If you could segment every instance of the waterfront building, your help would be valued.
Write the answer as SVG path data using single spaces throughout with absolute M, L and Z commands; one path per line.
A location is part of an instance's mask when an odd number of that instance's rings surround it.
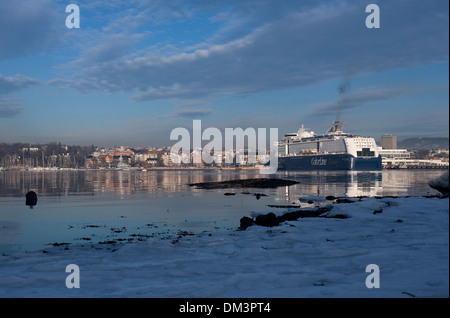
M 397 149 L 397 136 L 390 134 L 386 134 L 381 137 L 381 147 L 384 149 Z

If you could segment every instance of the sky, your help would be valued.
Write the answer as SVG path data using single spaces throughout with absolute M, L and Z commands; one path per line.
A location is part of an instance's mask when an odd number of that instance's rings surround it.
M 179 126 L 192 130 L 193 119 L 202 120 L 202 128 L 278 128 L 280 139 L 284 133 L 296 132 L 302 124 L 317 133 L 325 133 L 336 119 L 342 120 L 346 132 L 372 136 L 378 141 L 383 134 L 396 134 L 400 140 L 411 137 L 449 137 L 449 2 L 441 0 L 337 1 L 326 0 L 133 0 L 129 1 L 111 0 L 76 1 L 48 0 L 1 0 L 0 5 L 0 142 L 60 143 L 74 145 L 120 146 L 167 146 L 176 143 L 170 139 L 170 132 Z M 66 28 L 66 6 L 71 3 L 78 5 L 80 12 L 80 28 Z M 369 3 L 377 4 L 380 10 L 380 28 L 367 28 L 365 22 L 370 13 L 365 10 Z

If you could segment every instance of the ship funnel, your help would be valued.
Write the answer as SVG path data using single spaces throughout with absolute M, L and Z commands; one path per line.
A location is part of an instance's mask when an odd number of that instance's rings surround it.
M 343 123 L 339 121 L 335 121 L 333 125 L 327 132 L 329 134 L 342 134 L 343 132 Z

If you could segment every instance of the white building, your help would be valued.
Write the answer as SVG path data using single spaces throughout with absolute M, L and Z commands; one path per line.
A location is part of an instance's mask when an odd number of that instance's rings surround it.
M 378 152 L 382 157 L 383 161 L 387 159 L 408 159 L 411 157 L 411 153 L 406 149 L 385 149 L 381 147 L 378 147 Z

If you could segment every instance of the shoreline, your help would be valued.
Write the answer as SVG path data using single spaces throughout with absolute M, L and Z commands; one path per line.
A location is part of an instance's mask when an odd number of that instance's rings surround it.
M 138 168 L 118 169 L 114 168 L 34 168 L 30 169 L 16 168 L 0 169 L 0 171 L 12 171 L 35 172 L 47 172 L 70 171 L 126 171 L 150 172 L 153 171 L 227 171 L 246 170 L 244 171 L 253 170 L 259 170 L 261 167 L 240 167 L 230 168 L 208 167 L 155 167 L 146 169 Z
M 140 172 L 163 171 L 251 171 L 258 170 L 262 167 L 256 166 L 251 166 L 247 167 L 161 167 L 143 168 L 139 167 L 123 168 L 82 168 L 64 168 L 54 167 L 44 168 L 40 167 L 34 168 L 22 168 L 18 167 L 8 168 L 4 168 L 0 167 L 0 172 L 14 171 L 33 172 L 47 172 L 70 171 L 136 171 Z M 389 167 L 387 166 L 382 168 L 382 170 L 377 170 L 375 171 L 396 170 L 449 170 L 449 166 L 439 166 L 421 167 L 413 166 L 405 168 L 406 167 Z M 276 172 L 294 171 L 292 172 L 329 171 L 327 170 L 280 170 Z M 335 170 L 338 171 L 345 171 L 350 172 L 355 171 L 360 172 L 364 172 L 366 171 L 354 170 Z
M 43 247 L 33 250 L 16 251 L 9 254 L 0 255 L 0 257 L 10 257 L 37 253 L 48 254 L 52 254 L 56 251 L 68 251 L 72 248 L 88 250 L 102 250 L 114 252 L 123 247 L 128 245 L 146 241 L 150 239 L 158 241 L 171 241 L 174 245 L 180 239 L 184 237 L 209 236 L 219 233 L 229 233 L 245 231 L 250 227 L 273 228 L 280 227 L 290 221 L 299 221 L 304 218 L 326 218 L 347 219 L 348 217 L 344 214 L 337 213 L 332 209 L 339 205 L 344 206 L 348 206 L 353 203 L 363 203 L 370 200 L 382 201 L 386 199 L 437 199 L 442 200 L 449 199 L 449 196 L 440 193 L 435 195 L 403 196 L 378 196 L 340 197 L 328 198 L 330 197 L 311 196 L 305 197 L 307 201 L 306 205 L 290 206 L 287 205 L 283 206 L 268 204 L 267 207 L 273 209 L 269 212 L 257 212 L 253 211 L 246 215 L 243 215 L 235 227 L 230 227 L 218 229 L 203 230 L 200 232 L 195 232 L 179 229 L 175 232 L 162 235 L 152 234 L 154 235 L 132 233 L 130 238 L 126 239 L 122 238 L 107 238 L 103 241 L 95 242 L 84 241 L 79 243 L 57 242 L 49 242 L 45 244 L 48 248 Z M 372 214 L 377 214 L 382 213 L 382 210 L 374 210 Z M 101 227 L 97 225 L 86 225 L 86 227 Z

